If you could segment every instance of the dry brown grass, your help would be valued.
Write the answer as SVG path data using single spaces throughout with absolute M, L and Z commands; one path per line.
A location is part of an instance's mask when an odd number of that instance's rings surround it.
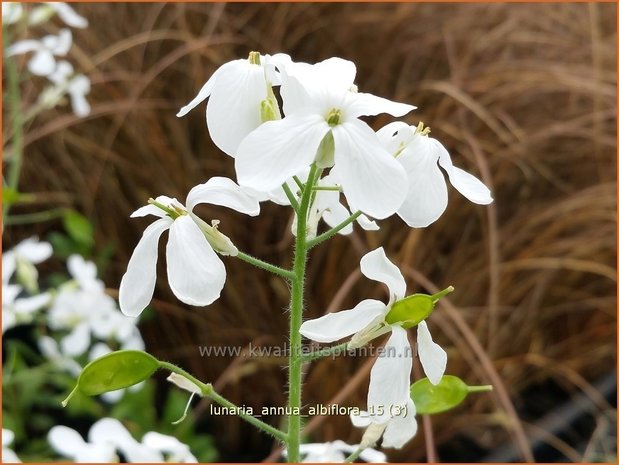
M 440 446 L 459 433 L 490 449 L 516 436 L 510 406 L 527 387 L 551 378 L 572 391 L 587 389 L 588 383 L 615 367 L 616 77 L 615 4 L 94 4 L 77 6 L 91 21 L 90 29 L 77 33 L 73 59 L 93 77 L 93 112 L 87 121 L 77 121 L 64 110 L 41 116 L 28 134 L 22 186 L 25 190 L 63 192 L 96 223 L 100 245 L 113 240 L 118 250 L 105 281 L 116 286 L 145 223 L 127 216 L 150 196 L 163 193 L 183 198 L 189 188 L 213 175 L 234 176 L 232 162 L 209 141 L 202 110 L 178 120 L 174 112 L 190 99 L 219 64 L 254 50 L 290 53 L 296 60 L 315 61 L 337 55 L 356 61 L 360 89 L 419 106 L 405 121 L 424 121 L 451 151 L 456 164 L 476 173 L 493 189 L 496 202 L 487 208 L 472 205 L 452 190 L 447 213 L 429 229 L 410 230 L 398 218 L 383 222 L 379 233 L 356 232 L 351 238 L 337 238 L 312 253 L 306 317 L 322 315 L 337 294 L 337 307 L 354 305 L 360 298 L 383 297 L 383 289 L 363 279 L 338 294 L 364 252 L 383 243 L 390 257 L 409 271 L 409 291 L 454 285 L 457 292 L 430 318 L 435 337 L 450 353 L 448 370 L 474 383 L 492 380 L 492 368 L 501 376 L 508 397 L 478 395 L 457 412 L 433 418 L 434 437 Z M 280 360 L 200 359 L 196 345 L 284 344 L 287 328 L 285 284 L 234 260 L 226 260 L 229 279 L 221 299 L 207 309 L 186 308 L 173 298 L 164 279 L 159 279 L 154 304 L 158 318 L 144 327 L 150 351 L 184 365 L 202 379 L 217 381 L 226 397 L 249 406 L 283 405 L 285 376 Z M 289 263 L 288 211 L 268 204 L 256 220 L 217 210 L 224 229 L 242 249 L 276 263 Z M 344 398 L 346 404 L 362 405 L 367 381 L 367 360 L 347 358 L 317 363 L 307 374 L 306 404 Z M 269 450 L 264 438 L 234 418 L 212 418 L 223 458 L 248 450 L 255 460 Z M 346 418 L 325 419 L 310 437 L 315 440 L 359 440 Z M 389 458 L 413 462 L 425 456 L 423 433 L 407 447 Z M 4 236 L 10 242 L 32 230 L 17 227 Z M 41 235 L 57 224 L 38 225 Z M 373 123 L 376 129 L 389 120 L 379 117 Z

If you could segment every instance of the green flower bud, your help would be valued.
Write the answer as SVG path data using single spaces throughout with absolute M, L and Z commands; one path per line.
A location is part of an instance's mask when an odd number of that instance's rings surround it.
M 391 309 L 385 319 L 388 324 L 400 324 L 402 328 L 407 329 L 415 326 L 428 317 L 432 312 L 436 303 L 440 298 L 454 290 L 452 286 L 449 287 L 438 293 L 433 295 L 421 294 L 414 294 L 409 296 L 394 303 Z
M 159 361 L 145 352 L 133 350 L 123 350 L 107 354 L 89 363 L 82 371 L 73 390 L 61 404 L 65 407 L 73 395 L 78 391 L 87 396 L 92 396 L 129 387 L 147 379 L 160 367 Z
M 17 257 L 16 260 L 16 273 L 17 281 L 31 294 L 35 294 L 39 290 L 38 283 L 38 272 L 35 266 L 30 262 Z
M 492 391 L 492 385 L 476 386 L 469 386 L 458 377 L 451 375 L 444 375 L 438 385 L 433 385 L 428 378 L 424 378 L 414 383 L 410 389 L 410 395 L 415 405 L 417 414 L 437 414 L 451 409 L 461 404 L 470 392 L 477 392 Z

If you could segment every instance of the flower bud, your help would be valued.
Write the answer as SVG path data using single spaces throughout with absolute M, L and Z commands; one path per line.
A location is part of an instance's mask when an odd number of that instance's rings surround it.
M 31 295 L 37 292 L 39 288 L 38 285 L 38 272 L 35 266 L 30 262 L 17 257 L 16 260 L 16 274 L 17 280 Z

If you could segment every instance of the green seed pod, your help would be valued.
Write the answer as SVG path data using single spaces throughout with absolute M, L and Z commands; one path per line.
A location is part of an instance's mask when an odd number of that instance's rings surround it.
M 434 295 L 420 294 L 413 294 L 394 303 L 391 308 L 385 319 L 388 324 L 400 324 L 402 328 L 407 329 L 415 326 L 427 318 L 432 312 L 436 303 L 440 298 L 454 290 L 453 286 L 450 286 Z
M 71 397 L 78 391 L 87 396 L 92 396 L 132 386 L 149 378 L 160 366 L 159 361 L 147 353 L 135 350 L 123 350 L 110 353 L 99 358 L 86 365 L 79 377 L 75 388 L 63 402 L 63 407 L 67 404 Z
M 416 408 L 417 414 L 437 414 L 451 409 L 457 406 L 472 392 L 492 391 L 492 385 L 480 386 L 469 386 L 456 376 L 450 375 L 444 375 L 438 385 L 433 385 L 428 378 L 424 378 L 414 383 L 410 389 L 410 394 Z

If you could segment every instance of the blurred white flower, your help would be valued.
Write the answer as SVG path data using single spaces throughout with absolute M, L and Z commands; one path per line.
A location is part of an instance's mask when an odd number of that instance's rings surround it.
M 239 59 L 226 63 L 217 69 L 204 85 L 195 98 L 178 112 L 177 117 L 181 117 L 185 115 L 203 101 L 209 98 L 206 112 L 207 126 L 212 140 L 222 151 L 231 156 L 235 156 L 238 147 L 242 139 L 262 123 L 261 108 L 272 94 L 272 86 L 280 84 L 280 77 L 275 67 L 291 61 L 290 57 L 284 54 L 268 55 L 262 56 L 256 52 L 252 52 L 249 59 Z M 278 105 L 272 96 L 273 105 Z
M 27 66 L 30 72 L 35 75 L 49 77 L 56 69 L 56 56 L 63 56 L 67 54 L 72 44 L 72 35 L 70 29 L 61 29 L 58 35 L 50 35 L 44 36 L 41 40 L 29 39 L 18 41 L 10 45 L 7 49 L 7 56 L 11 56 L 34 52 L 34 54 L 28 62 Z
M 51 245 L 47 242 L 40 241 L 34 236 L 21 242 L 12 249 L 3 253 L 2 258 L 2 280 L 3 284 L 7 284 L 16 271 L 18 282 L 23 285 L 28 292 L 33 293 L 38 290 L 38 272 L 35 266 L 51 257 L 53 250 Z
M 43 356 L 56 365 L 60 370 L 69 372 L 73 376 L 77 378 L 81 372 L 82 366 L 70 356 L 62 353 L 58 343 L 53 337 L 43 335 L 38 339 L 38 346 Z
M 85 28 L 89 25 L 87 19 L 79 15 L 69 4 L 62 2 L 44 2 L 43 4 L 33 9 L 29 14 L 29 24 L 36 25 L 46 22 L 55 14 L 68 26 L 78 28 Z
M 206 306 L 218 299 L 226 277 L 225 267 L 215 251 L 227 255 L 233 255 L 239 252 L 229 239 L 218 231 L 215 221 L 211 227 L 192 212 L 196 205 L 203 203 L 224 206 L 252 216 L 258 215 L 260 208 L 258 200 L 241 190 L 239 186 L 228 178 L 214 177 L 205 183 L 192 188 L 187 197 L 187 208 L 174 199 L 164 196 L 157 197 L 158 206 L 150 204 L 135 211 L 130 217 L 157 216 L 159 219 L 146 228 L 128 264 L 127 270 L 122 279 L 119 292 L 120 308 L 125 315 L 138 316 L 152 299 L 156 278 L 156 264 L 158 256 L 158 243 L 161 235 L 166 229 L 170 231 L 166 251 L 168 281 L 173 292 L 179 300 L 187 304 L 197 306 Z
M 343 463 L 346 457 L 358 449 L 359 445 L 350 445 L 340 440 L 323 443 L 309 443 L 300 445 L 300 452 L 303 456 L 302 463 Z M 385 454 L 370 448 L 366 448 L 358 457 L 366 463 L 387 463 Z
M 366 429 L 361 441 L 361 447 L 371 447 L 383 436 L 382 447 L 399 448 L 403 447 L 408 441 L 414 437 L 417 431 L 417 422 L 415 418 L 416 411 L 412 400 L 408 398 L 402 409 L 398 409 L 399 414 L 388 417 L 386 420 L 379 421 L 373 416 L 363 410 L 359 415 L 351 414 L 351 420 L 354 426 L 361 427 Z
M 13 24 L 19 21 L 23 16 L 23 8 L 21 3 L 15 2 L 2 2 L 2 24 L 7 25 Z
M 362 211 L 372 217 L 382 219 L 394 213 L 403 201 L 406 191 L 406 176 L 402 167 L 381 145 L 374 131 L 358 117 L 388 113 L 395 116 L 401 116 L 416 108 L 410 105 L 390 101 L 370 94 L 357 92 L 354 83 L 356 68 L 352 62 L 338 58 L 332 58 L 313 65 L 302 63 L 289 64 L 280 70 L 282 75 L 281 91 L 285 116 L 282 120 L 266 121 L 246 136 L 238 147 L 235 164 L 239 184 L 264 192 L 274 189 L 288 179 L 316 161 L 320 167 L 331 167 L 335 163 L 343 191 L 351 208 Z M 317 152 L 324 138 L 333 136 L 333 153 L 317 159 Z
M 410 227 L 425 227 L 437 220 L 445 210 L 448 202 L 447 186 L 439 165 L 446 172 L 452 185 L 469 200 L 477 204 L 486 205 L 493 201 L 490 190 L 476 177 L 453 165 L 449 154 L 443 145 L 435 139 L 428 137 L 429 129 L 424 129 L 422 123 L 416 127 L 400 122 L 388 124 L 376 133 L 388 152 L 395 156 L 405 169 L 408 177 L 408 190 L 405 200 L 396 212 Z
M 85 96 L 90 92 L 90 79 L 82 74 L 75 74 L 72 65 L 66 61 L 63 60 L 58 62 L 57 66 L 53 72 L 46 77 L 55 85 L 45 90 L 40 96 L 40 101 L 49 108 L 55 107 L 64 95 L 68 94 L 74 114 L 79 117 L 84 117 L 90 114 L 91 108 Z
M 48 435 L 49 442 L 56 452 L 65 457 L 69 457 L 79 463 L 86 462 L 95 462 L 106 463 L 118 461 L 118 453 L 122 454 L 128 463 L 143 463 L 148 462 L 161 463 L 166 461 L 180 463 L 197 463 L 196 459 L 191 453 L 188 446 L 182 443 L 173 437 L 151 432 L 145 434 L 141 443 L 134 439 L 126 428 L 118 420 L 111 418 L 104 418 L 94 423 L 88 434 L 88 443 L 84 440 L 78 432 L 65 426 L 56 426 L 51 429 Z
M 14 451 L 9 448 L 14 440 L 14 433 L 10 430 L 2 428 L 2 463 L 21 463 L 21 460 L 17 456 Z

